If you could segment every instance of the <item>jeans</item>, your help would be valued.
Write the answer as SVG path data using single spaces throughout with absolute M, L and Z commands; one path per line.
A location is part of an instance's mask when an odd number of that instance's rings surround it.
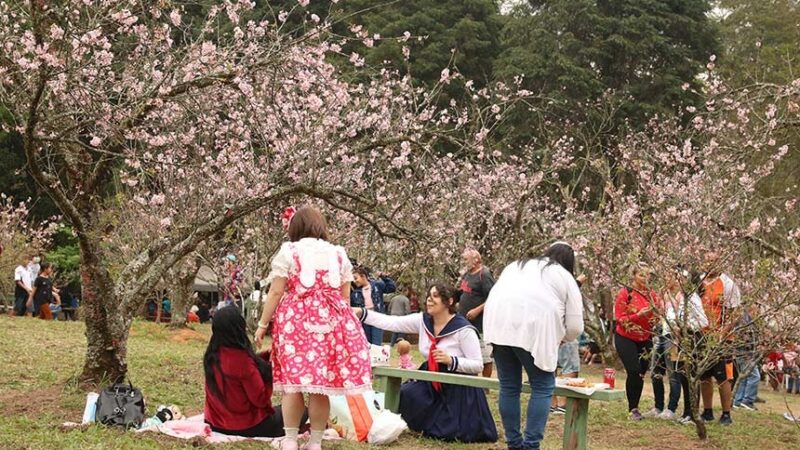
M 362 324 L 366 336 L 369 343 L 375 345 L 381 345 L 383 337 L 383 330 L 376 327 L 370 325 Z
M 664 380 L 667 370 L 667 357 L 670 345 L 670 338 L 668 334 L 667 336 L 659 336 L 655 338 L 657 342 L 654 349 L 651 376 L 652 385 L 654 393 L 655 408 L 663 411 L 665 402 L 665 391 Z
M 681 391 L 683 391 L 684 402 L 683 403 L 683 411 L 680 417 L 691 417 L 691 402 L 688 379 L 682 362 L 676 362 L 674 369 L 670 375 L 670 389 L 668 409 L 673 412 L 677 412 L 678 405 L 681 395 Z
M 752 364 L 753 366 L 749 373 L 747 373 L 741 381 L 735 394 L 734 401 L 734 405 L 744 404 L 751 406 L 754 404 L 757 394 L 760 381 L 760 374 L 758 364 L 751 361 L 741 361 L 740 369 L 746 369 L 746 365 Z
M 499 404 L 499 409 L 509 449 L 539 449 L 547 422 L 550 404 L 555 385 L 555 377 L 553 372 L 546 372 L 535 366 L 533 356 L 527 351 L 521 348 L 501 345 L 493 345 L 494 358 L 500 383 Z M 532 393 L 528 402 L 526 424 L 523 438 L 520 432 L 521 409 L 520 402 L 523 368 L 527 374 Z
M 399 333 L 393 332 L 391 336 L 390 345 L 392 346 L 396 343 L 398 339 L 405 339 L 405 334 L 403 333 Z
M 15 299 L 14 308 L 14 312 L 16 316 L 24 316 L 27 308 L 26 305 L 28 298 L 27 296 L 16 296 Z

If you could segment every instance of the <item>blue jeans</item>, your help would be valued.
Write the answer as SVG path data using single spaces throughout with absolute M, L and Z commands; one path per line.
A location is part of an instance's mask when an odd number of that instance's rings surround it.
M 393 332 L 391 336 L 390 345 L 392 346 L 396 343 L 398 339 L 405 339 L 405 334 L 403 333 L 399 333 Z
M 755 364 L 750 372 L 742 380 L 735 394 L 734 400 L 734 404 L 738 405 L 743 403 L 749 406 L 754 404 L 757 394 L 760 381 L 760 374 L 758 364 Z M 745 368 L 744 363 L 753 363 L 750 361 L 742 361 L 741 368 Z
M 535 366 L 533 357 L 527 350 L 517 347 L 493 345 L 493 354 L 500 382 L 499 409 L 509 449 L 539 449 L 547 422 L 550 404 L 555 385 L 555 377 L 553 372 L 546 372 Z M 520 402 L 523 368 L 526 372 L 532 392 L 527 407 L 527 417 L 524 438 L 520 432 L 521 409 Z
M 370 325 L 362 324 L 366 336 L 369 343 L 375 345 L 381 345 L 383 336 L 383 330 L 376 327 Z

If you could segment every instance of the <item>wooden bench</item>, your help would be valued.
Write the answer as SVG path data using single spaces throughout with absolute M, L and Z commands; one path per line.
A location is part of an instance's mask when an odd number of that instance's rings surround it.
M 426 381 L 437 381 L 442 383 L 469 386 L 486 389 L 499 390 L 500 385 L 497 379 L 449 373 L 443 373 L 387 367 L 373 367 L 373 373 L 374 377 L 381 380 L 385 395 L 385 407 L 394 412 L 398 412 L 400 400 L 400 387 L 403 379 L 410 379 Z M 563 443 L 563 450 L 585 450 L 587 446 L 587 430 L 589 401 L 613 401 L 625 399 L 625 393 L 621 390 L 599 390 L 589 396 L 561 387 L 556 387 L 553 394 L 567 398 Z M 531 393 L 530 385 L 523 383 L 522 392 Z

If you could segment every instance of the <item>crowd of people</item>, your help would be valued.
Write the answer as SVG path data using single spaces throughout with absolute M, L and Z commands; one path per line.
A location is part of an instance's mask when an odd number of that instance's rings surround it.
M 412 335 L 418 336 L 418 348 L 423 360 L 419 370 L 499 377 L 498 409 L 509 449 L 539 449 L 549 415 L 564 414 L 564 401 L 553 396 L 556 374 L 577 378 L 582 363 L 590 363 L 601 354 L 599 346 L 584 335 L 582 286 L 587 277 L 576 273 L 575 252 L 569 244 L 558 240 L 540 254 L 527 254 L 508 264 L 496 279 L 483 263 L 479 252 L 469 248 L 462 253 L 463 273 L 455 284 L 436 282 L 427 287 L 422 305 L 415 289 L 400 289 L 389 274 L 371 270 L 349 258 L 344 248 L 330 243 L 325 218 L 317 207 L 303 206 L 286 221 L 287 240 L 273 258 L 253 346 L 240 308 L 225 307 L 235 303 L 234 290 L 215 309 L 202 302 L 192 311 L 204 321 L 212 317 L 212 336 L 204 357 L 205 387 L 205 419 L 216 432 L 246 436 L 281 437 L 280 449 L 298 449 L 297 435 L 307 430 L 311 436 L 304 449 L 319 449 L 330 411 L 329 396 L 358 394 L 372 389 L 369 347 L 383 343 L 384 332 L 391 332 L 390 344 Z M 637 421 L 652 417 L 685 423 L 714 420 L 713 398 L 715 381 L 718 389 L 721 425 L 730 425 L 732 408 L 756 409 L 758 386 L 763 375 L 775 390 L 784 385 L 789 393 L 800 393 L 797 346 L 770 353 L 762 362 L 755 327 L 735 282 L 720 270 L 720 256 L 710 251 L 697 271 L 678 268 L 665 275 L 662 293 L 652 287 L 652 269 L 643 262 L 635 264 L 627 281 L 615 296 L 612 323 L 614 347 L 626 373 L 625 389 L 630 420 Z M 484 389 L 425 381 L 408 381 L 401 387 L 400 414 L 411 429 L 438 440 L 467 442 L 495 442 L 499 437 Z M 15 270 L 15 314 L 51 318 L 64 299 L 53 285 L 54 269 L 49 263 L 26 257 Z M 701 417 L 693 417 L 689 386 L 698 377 L 703 407 Z M 648 372 L 654 395 L 654 406 L 644 413 L 639 409 Z M 523 372 L 532 391 L 527 403 L 524 430 L 521 422 Z M 271 348 L 256 354 L 271 329 Z M 270 403 L 273 391 L 282 395 L 280 407 Z M 171 307 L 166 297 L 159 306 L 168 314 Z M 702 373 L 697 373 L 697 362 L 705 357 Z M 739 375 L 744 377 L 735 393 L 732 389 Z M 228 258 L 228 268 L 236 267 L 234 258 Z M 388 307 L 385 295 L 395 293 Z
M 288 223 L 289 241 L 276 253 L 266 283 L 270 284 L 254 341 L 260 347 L 273 321 L 268 375 L 262 360 L 243 343 L 240 346 L 251 361 L 251 377 L 258 373 L 271 389 L 282 394 L 282 431 L 271 422 L 271 435 L 282 435 L 281 449 L 296 449 L 299 430 L 308 414 L 311 439 L 305 448 L 321 448 L 321 436 L 329 414 L 328 395 L 356 394 L 371 389 L 369 345 L 382 343 L 384 331 L 392 332 L 391 343 L 410 335 L 418 335 L 418 349 L 424 361 L 419 369 L 432 371 L 491 376 L 496 371 L 500 384 L 498 406 L 509 449 L 539 448 L 549 415 L 564 414 L 563 403 L 554 398 L 555 373 L 566 377 L 578 376 L 581 362 L 592 362 L 600 353 L 598 346 L 584 336 L 581 286 L 587 278 L 576 273 L 574 249 L 567 242 L 555 242 L 540 254 L 522 255 L 503 269 L 498 279 L 482 264 L 480 253 L 470 248 L 462 256 L 465 271 L 456 284 L 432 283 L 418 312 L 411 311 L 411 290 L 395 295 L 387 309 L 385 295 L 397 291 L 397 283 L 387 273 L 377 272 L 373 277 L 364 265 L 354 264 L 343 248 L 328 242 L 327 227 L 320 211 L 310 206 L 300 208 Z M 694 420 L 714 421 L 713 395 L 716 382 L 722 408 L 718 423 L 732 424 L 731 408 L 755 408 L 754 384 L 743 381 L 736 393 L 731 392 L 739 371 L 749 379 L 758 379 L 757 350 L 747 338 L 748 319 L 738 288 L 731 278 L 719 270 L 719 254 L 708 253 L 700 269 L 691 272 L 679 268 L 666 275 L 662 293 L 651 287 L 652 269 L 645 262 L 634 265 L 630 281 L 616 295 L 613 315 L 614 344 L 626 374 L 625 386 L 630 420 L 642 420 L 650 417 L 693 423 Z M 424 381 L 408 381 L 401 387 L 400 413 L 411 429 L 444 441 L 493 442 L 499 437 L 483 389 Z M 689 381 L 700 378 L 703 409 L 700 417 L 693 417 L 689 394 Z M 646 412 L 639 411 L 643 388 L 648 375 L 653 386 L 655 405 Z M 224 422 L 214 423 L 221 390 L 207 388 L 208 408 L 217 408 L 207 419 L 214 427 L 225 429 Z M 532 392 L 525 415 L 525 426 L 522 430 L 520 394 L 525 373 Z M 770 371 L 783 373 L 787 356 L 794 362 L 798 354 L 786 352 L 770 361 Z M 262 414 L 236 426 L 247 430 L 266 420 Z M 702 374 L 691 372 L 697 368 L 696 358 L 703 352 L 707 360 Z M 790 385 L 798 389 L 796 372 Z M 218 387 L 228 382 L 220 379 L 214 381 Z M 207 381 L 217 372 L 207 370 Z M 720 343 L 708 336 L 722 336 Z M 266 408 L 262 401 L 252 408 Z M 677 410 L 683 395 L 682 411 Z

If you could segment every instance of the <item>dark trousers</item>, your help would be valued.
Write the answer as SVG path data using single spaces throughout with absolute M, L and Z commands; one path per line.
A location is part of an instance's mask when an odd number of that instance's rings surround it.
M 28 297 L 26 296 L 16 296 L 15 299 L 14 308 L 14 312 L 16 316 L 24 316 L 27 308 L 26 305 Z
M 625 337 L 615 334 L 615 344 L 616 350 L 623 364 L 627 374 L 626 383 L 626 393 L 629 411 L 638 408 L 644 384 L 644 376 L 649 368 L 649 353 L 653 346 L 652 340 L 648 340 L 643 342 L 637 342 Z

